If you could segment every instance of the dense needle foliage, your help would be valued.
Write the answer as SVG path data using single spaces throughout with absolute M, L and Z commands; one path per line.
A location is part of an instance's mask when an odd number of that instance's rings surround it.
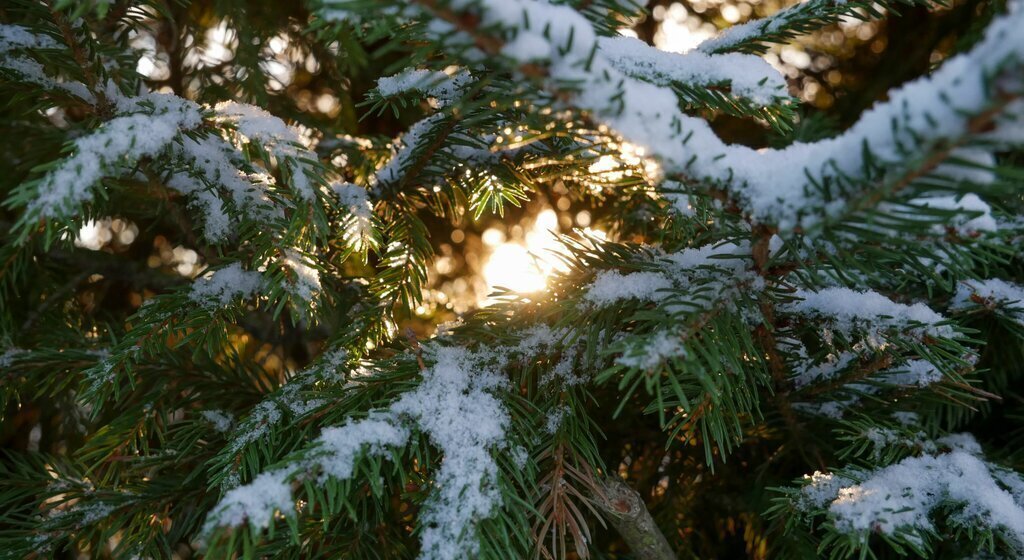
M 0 442 L 0 558 L 583 558 L 1024 557 L 1024 406 L 1020 394 L 1024 360 L 1024 2 L 808 0 L 725 30 L 685 54 L 667 53 L 619 32 L 646 20 L 647 8 L 627 0 L 313 0 L 309 2 L 9 1 L 0 7 Z M 899 12 L 956 14 L 955 34 L 922 76 L 873 76 L 874 107 L 836 118 L 804 107 L 763 54 L 840 22 L 899 18 Z M 419 313 L 448 240 L 488 219 L 512 221 L 530 202 L 557 196 L 591 210 L 601 228 L 562 235 L 554 274 L 540 292 L 507 292 L 435 329 Z

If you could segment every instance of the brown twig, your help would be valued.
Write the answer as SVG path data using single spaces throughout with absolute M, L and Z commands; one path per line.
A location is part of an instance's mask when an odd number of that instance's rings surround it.
M 602 495 L 595 500 L 598 506 L 604 513 L 606 518 L 622 537 L 635 557 L 647 560 L 676 560 L 676 556 L 667 539 L 655 523 L 640 494 L 617 477 L 607 477 L 601 481 Z

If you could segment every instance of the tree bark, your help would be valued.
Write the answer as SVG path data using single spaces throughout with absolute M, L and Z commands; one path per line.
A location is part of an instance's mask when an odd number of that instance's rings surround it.
M 655 523 L 639 493 L 617 477 L 608 477 L 599 482 L 603 495 L 596 496 L 595 501 L 600 509 L 606 514 L 606 518 L 621 536 L 636 558 L 648 560 L 676 560 L 676 556 L 665 537 Z

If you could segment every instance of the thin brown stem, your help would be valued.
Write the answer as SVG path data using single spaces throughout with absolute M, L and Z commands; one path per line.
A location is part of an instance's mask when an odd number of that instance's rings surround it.
M 655 523 L 640 494 L 617 477 L 608 477 L 601 481 L 601 495 L 595 497 L 595 501 L 610 523 L 622 537 L 635 557 L 647 560 L 676 560 L 676 556 L 667 539 Z

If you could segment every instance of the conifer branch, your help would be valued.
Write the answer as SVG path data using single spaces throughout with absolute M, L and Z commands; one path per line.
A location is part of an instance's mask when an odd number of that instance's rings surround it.
M 635 557 L 653 560 L 676 560 L 676 556 L 664 535 L 654 521 L 639 493 L 617 477 L 609 476 L 600 481 L 601 493 L 595 497 L 595 501 L 604 513 L 606 518 L 622 537 Z

